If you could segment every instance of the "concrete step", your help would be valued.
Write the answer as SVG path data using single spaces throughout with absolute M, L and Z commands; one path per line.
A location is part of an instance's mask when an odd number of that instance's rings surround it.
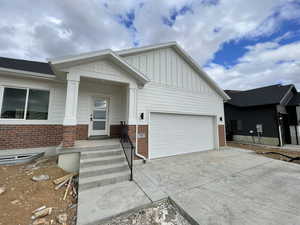
M 102 157 L 118 155 L 122 154 L 123 149 L 110 149 L 108 150 L 103 150 L 93 151 L 81 152 L 81 159 L 85 159 L 92 158 Z
M 102 140 L 111 139 L 111 137 L 106 135 L 96 135 L 92 136 L 90 136 L 89 135 L 88 140 Z
M 80 162 L 80 169 L 92 166 L 101 165 L 116 164 L 122 162 L 124 162 L 126 159 L 124 155 L 115 155 L 117 156 L 113 156 L 99 157 L 95 158 L 81 159 Z
M 121 145 L 119 144 L 106 144 L 108 145 L 98 146 L 76 146 L 69 148 L 62 148 L 57 150 L 59 154 L 60 153 L 65 153 L 82 152 L 89 152 L 102 150 L 119 149 L 121 148 Z
M 127 171 L 123 171 L 123 172 L 107 174 L 96 176 L 89 177 L 85 178 L 80 178 L 79 181 L 79 192 L 89 189 L 102 186 L 109 185 L 125 181 L 128 181 L 130 178 L 130 173 L 129 168 Z
M 126 171 L 128 171 L 129 168 L 127 163 L 126 162 L 122 162 L 120 163 L 104 165 L 100 165 L 83 168 L 80 169 L 80 178 L 84 178 L 89 177 L 102 175 L 106 174 L 115 173 Z

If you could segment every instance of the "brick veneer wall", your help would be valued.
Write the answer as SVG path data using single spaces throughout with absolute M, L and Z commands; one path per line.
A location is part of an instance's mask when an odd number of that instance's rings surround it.
M 145 135 L 145 137 L 143 138 L 139 138 L 138 141 L 138 153 L 148 158 L 148 125 L 139 125 L 138 128 L 138 133 L 144 133 Z M 135 145 L 136 139 L 135 140 L 136 135 L 136 126 L 134 125 L 129 125 L 128 128 L 128 133 L 131 138 L 132 141 Z
M 88 125 L 77 125 L 76 130 L 76 140 L 87 140 L 88 138 Z
M 0 125 L 0 149 L 10 149 L 31 148 L 38 147 L 55 146 L 59 145 L 62 141 L 63 135 L 63 125 Z
M 117 138 L 121 137 L 120 136 L 121 129 L 121 125 L 110 125 L 110 137 Z
M 74 145 L 76 138 L 77 126 L 63 126 L 63 139 L 62 144 L 63 142 L 63 147 L 70 147 L 74 146 Z
M 219 125 L 218 128 L 219 132 L 218 130 L 219 136 L 219 144 L 220 146 L 224 146 L 226 145 L 225 140 L 225 126 L 223 125 Z

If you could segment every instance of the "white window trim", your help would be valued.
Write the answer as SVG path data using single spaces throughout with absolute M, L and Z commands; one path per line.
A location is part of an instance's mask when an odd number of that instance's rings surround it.
M 4 86 L 0 86 L 0 115 L 2 111 L 3 94 L 4 92 Z
M 50 102 L 51 98 L 51 93 L 50 88 L 41 88 L 17 86 L 9 85 L 2 85 L 4 86 L 0 86 L 0 121 L 37 121 L 41 122 L 45 121 L 49 121 Z M 6 88 L 25 89 L 26 89 L 26 97 L 25 102 L 24 115 L 23 119 L 11 118 L 1 118 L 2 110 L 2 106 L 4 94 L 4 89 Z M 47 120 L 27 120 L 26 117 L 28 105 L 29 94 L 29 90 L 35 90 L 48 91 L 49 93 L 49 100 L 48 111 L 48 115 Z

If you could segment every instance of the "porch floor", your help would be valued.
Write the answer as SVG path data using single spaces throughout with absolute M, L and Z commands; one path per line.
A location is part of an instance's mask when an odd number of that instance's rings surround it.
M 74 148 L 87 148 L 103 146 L 110 145 L 115 145 L 120 144 L 120 142 L 118 138 L 110 138 L 110 139 L 92 140 L 80 140 L 75 142 Z

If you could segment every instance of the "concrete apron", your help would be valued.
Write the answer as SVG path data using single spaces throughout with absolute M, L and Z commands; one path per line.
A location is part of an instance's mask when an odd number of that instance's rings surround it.
M 135 178 L 138 184 L 151 199 L 158 199 L 164 196 L 168 196 L 182 209 L 199 224 L 212 224 L 237 225 L 244 224 L 248 225 L 267 224 L 297 224 L 300 220 L 300 194 L 300 165 L 289 163 L 260 156 L 250 151 L 238 150 L 240 149 L 227 148 L 226 150 L 205 152 L 153 160 L 136 168 Z

